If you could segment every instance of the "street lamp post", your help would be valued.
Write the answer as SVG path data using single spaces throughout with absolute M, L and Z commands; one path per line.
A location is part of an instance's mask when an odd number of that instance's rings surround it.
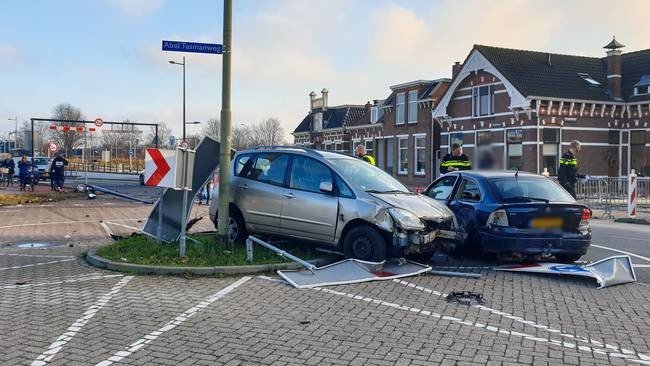
M 184 142 L 186 138 L 186 111 L 185 82 L 185 74 L 186 60 L 184 55 L 182 63 L 181 62 L 171 61 L 173 60 L 167 61 L 171 64 L 178 65 L 182 65 L 183 79 L 183 118 L 182 116 L 183 124 L 183 136 L 182 138 Z
M 17 149 L 18 147 L 18 142 L 17 135 L 18 137 L 17 130 L 17 116 L 14 116 L 14 118 L 8 118 L 8 120 L 13 120 L 15 123 L 15 142 L 14 149 Z

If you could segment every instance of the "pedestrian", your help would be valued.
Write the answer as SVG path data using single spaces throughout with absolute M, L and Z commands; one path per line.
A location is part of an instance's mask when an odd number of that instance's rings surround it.
M 368 154 L 365 146 L 360 144 L 355 149 L 355 155 L 359 158 L 365 161 L 374 166 L 376 166 L 376 163 L 374 158 L 372 155 Z
M 478 164 L 478 169 L 481 170 L 492 170 L 494 167 L 496 162 L 491 150 L 487 149 L 482 152 L 479 157 Z
M 582 144 L 577 139 L 570 142 L 568 151 L 563 154 L 560 160 L 560 165 L 558 173 L 558 178 L 559 184 L 567 190 L 575 199 L 576 197 L 576 193 L 575 186 L 578 178 L 582 179 L 586 177 L 578 173 L 578 163 L 576 155 L 580 150 Z
M 63 154 L 58 154 L 52 162 L 52 167 L 51 169 L 53 172 L 55 183 L 54 183 L 56 191 L 61 192 L 63 188 L 64 184 L 64 176 L 65 166 L 68 166 L 68 161 L 64 158 Z
M 18 164 L 19 176 L 20 187 L 20 191 L 24 191 L 29 179 L 29 172 L 31 164 L 27 158 L 24 154 Z
M 461 144 L 455 143 L 452 146 L 452 152 L 445 155 L 442 160 L 439 170 L 441 174 L 445 174 L 449 172 L 457 171 L 462 170 L 471 170 L 471 164 L 468 156 L 463 153 Z
M 48 163 L 48 174 L 50 181 L 51 191 L 54 191 L 55 189 L 55 182 L 54 173 L 53 166 L 54 168 L 53 159 L 50 159 Z
M 6 161 L 7 175 L 7 181 L 6 185 L 9 186 L 9 185 L 13 186 L 13 178 L 15 174 L 15 167 L 16 169 L 15 163 L 12 157 L 12 155 L 9 155 Z

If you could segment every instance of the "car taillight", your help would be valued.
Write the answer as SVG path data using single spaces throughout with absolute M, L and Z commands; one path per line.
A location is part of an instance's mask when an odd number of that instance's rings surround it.
M 584 208 L 582 213 L 581 220 L 579 224 L 579 228 L 580 230 L 584 230 L 588 229 L 589 225 L 589 222 L 592 216 L 592 213 L 590 209 L 586 208 Z
M 506 210 L 504 209 L 499 209 L 497 210 L 492 212 L 488 218 L 487 222 L 489 226 L 502 226 L 506 227 L 509 226 L 509 223 Z

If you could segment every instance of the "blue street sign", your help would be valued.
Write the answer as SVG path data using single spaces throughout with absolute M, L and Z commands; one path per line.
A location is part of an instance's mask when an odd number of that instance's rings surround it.
M 199 53 L 222 54 L 223 47 L 222 44 L 199 43 L 191 42 L 174 41 L 162 40 L 162 50 L 165 51 L 188 52 Z
M 134 156 L 134 152 L 131 148 L 129 151 L 129 156 L 132 156 L 130 157 Z

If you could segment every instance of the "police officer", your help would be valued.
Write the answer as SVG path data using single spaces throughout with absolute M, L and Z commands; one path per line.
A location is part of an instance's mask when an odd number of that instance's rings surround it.
M 462 148 L 459 144 L 455 143 L 452 146 L 452 152 L 445 155 L 442 159 L 442 161 L 439 169 L 441 174 L 445 174 L 449 172 L 461 170 L 471 170 L 471 164 L 468 157 L 462 152 Z
M 369 163 L 374 166 L 376 166 L 376 163 L 374 157 L 368 154 L 367 155 L 366 149 L 364 145 L 358 145 L 355 150 L 355 155 L 361 159 Z
M 580 151 L 581 143 L 577 140 L 573 140 L 570 144 L 568 151 L 563 154 L 560 160 L 560 165 L 558 173 L 558 180 L 561 186 L 562 186 L 576 199 L 575 185 L 578 178 L 582 179 L 586 176 L 578 174 L 578 162 L 575 155 Z
M 55 187 L 56 191 L 61 192 L 64 184 L 64 172 L 65 168 L 68 164 L 68 161 L 64 158 L 62 154 L 58 154 L 56 158 L 54 158 L 52 162 L 51 171 L 53 174 L 54 182 Z

